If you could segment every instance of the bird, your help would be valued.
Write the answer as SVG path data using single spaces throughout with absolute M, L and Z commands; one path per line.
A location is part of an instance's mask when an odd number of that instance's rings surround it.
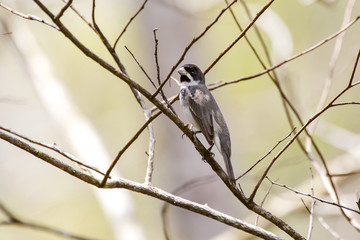
M 209 151 L 210 151 L 214 144 L 223 157 L 229 179 L 232 184 L 236 184 L 233 168 L 231 162 L 231 145 L 230 134 L 226 123 L 222 113 L 215 99 L 205 84 L 205 76 L 198 66 L 191 64 L 185 64 L 177 70 L 180 75 L 180 93 L 179 95 L 181 107 L 187 118 L 193 127 L 201 132 L 205 137 L 210 146 Z

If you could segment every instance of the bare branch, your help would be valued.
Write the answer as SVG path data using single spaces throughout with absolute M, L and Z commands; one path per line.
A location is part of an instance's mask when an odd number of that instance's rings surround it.
M 113 49 L 115 49 L 118 42 L 127 29 L 131 23 L 137 16 L 145 7 L 145 5 L 148 1 L 149 0 L 145 0 L 137 12 L 131 17 L 126 25 L 120 34 L 117 38 L 113 46 Z
M 12 134 L 25 140 L 29 142 L 43 147 L 51 150 L 58 153 L 63 156 L 70 160 L 70 161 L 74 162 L 79 165 L 88 169 L 90 169 L 102 175 L 106 175 L 103 173 L 98 169 L 96 167 L 90 166 L 81 162 L 74 156 L 60 149 L 54 144 L 52 145 L 40 142 L 27 137 L 15 132 L 15 131 L 9 129 L 4 127 L 0 126 L 0 130 L 2 130 Z
M 55 17 L 56 20 L 60 19 L 61 17 L 64 13 L 70 6 L 71 5 L 73 0 L 68 0 L 67 2 L 57 15 Z
M 336 103 L 332 104 L 332 107 L 340 106 L 351 105 L 359 105 L 360 103 L 360 102 L 344 102 L 342 103 Z
M 59 31 L 60 29 L 55 25 L 51 23 L 36 16 L 27 14 L 24 14 L 20 12 L 14 10 L 0 2 L 0 7 L 1 7 L 5 9 L 13 14 L 25 19 L 30 20 L 36 21 L 42 23 L 51 27 Z
M 290 136 L 296 129 L 295 127 L 289 134 L 282 139 L 277 142 L 273 148 L 262 157 L 246 171 L 241 175 L 237 178 L 235 179 L 237 180 L 241 178 L 247 174 L 249 172 L 258 164 L 269 155 L 270 155 L 275 148 L 281 143 L 289 137 L 290 137 Z
M 15 225 L 28 228 L 35 230 L 41 231 L 53 234 L 71 239 L 82 240 L 89 240 L 93 238 L 80 237 L 82 236 L 75 235 L 61 230 L 58 230 L 52 227 L 44 226 L 46 225 L 37 224 L 27 221 L 25 221 L 17 217 L 12 213 L 0 202 L 0 209 L 2 212 L 9 219 L 0 222 L 0 226 L 3 225 Z
M 340 237 L 338 233 L 330 226 L 327 224 L 323 218 L 324 217 L 318 217 L 318 219 L 321 224 L 335 239 L 340 240 L 344 240 L 344 239 Z
M 79 12 L 74 6 L 75 5 L 71 4 L 70 7 L 75 13 L 76 14 L 89 26 L 92 30 L 96 32 L 95 28 L 94 27 L 91 22 L 86 19 L 84 15 Z M 65 3 L 67 3 L 67 1 L 65 0 L 61 0 Z
M 266 193 L 265 194 L 265 195 L 261 203 L 260 202 L 260 206 L 263 207 L 264 204 L 272 189 L 273 184 L 271 184 Z M 258 213 L 256 216 L 255 225 L 258 226 L 259 218 L 260 215 Z
M 122 155 L 132 144 L 148 126 L 161 112 L 158 112 L 158 113 L 150 117 L 141 127 L 134 135 L 129 141 L 119 152 L 108 169 L 100 185 L 101 187 L 105 186 L 106 182 L 109 177 L 112 170 L 115 166 Z
M 158 42 L 159 42 L 157 38 L 157 34 L 155 33 L 159 30 L 156 28 L 154 29 L 153 30 L 153 35 L 155 44 L 154 51 L 155 62 L 156 66 L 157 78 L 159 86 L 161 85 L 160 74 L 160 69 L 158 57 Z M 163 93 L 162 89 L 160 92 L 163 94 Z M 165 99 L 164 100 L 165 102 Z
M 358 16 L 343 28 L 334 34 L 323 40 L 318 43 L 310 48 L 295 55 L 294 56 L 287 59 L 278 64 L 271 67 L 259 73 L 250 76 L 244 77 L 229 81 L 220 83 L 215 85 L 210 88 L 212 90 L 216 89 L 225 85 L 237 83 L 241 81 L 244 81 L 259 77 L 278 68 L 287 63 L 304 55 L 318 48 L 326 43 L 331 40 L 335 38 L 349 28 L 360 19 L 360 16 Z
M 353 83 L 353 80 L 355 76 L 355 74 L 357 67 L 360 57 L 360 49 L 359 49 L 355 62 L 351 76 L 349 82 L 348 87 L 351 88 L 349 87 L 354 86 L 360 84 L 360 81 L 359 81 L 355 83 Z
M 314 210 L 315 204 L 316 202 L 314 198 L 312 198 L 311 209 L 310 207 L 309 224 L 307 238 L 305 239 L 310 240 L 311 238 L 313 228 Z M 311 187 L 310 185 L 311 194 L 312 196 L 316 195 L 314 193 L 314 178 L 311 167 L 310 169 L 311 177 Z
M 105 188 L 122 188 L 148 195 L 167 202 L 171 204 L 208 217 L 225 224 L 249 233 L 264 239 L 272 239 L 277 240 L 282 239 L 274 234 L 263 229 L 247 223 L 239 219 L 230 216 L 209 207 L 209 206 L 196 203 L 180 197 L 171 194 L 163 190 L 150 185 L 142 184 L 121 178 L 109 181 L 103 186 Z M 5 133 L 0 131 L 0 138 L 24 150 L 56 167 L 81 180 L 97 187 L 102 187 L 100 182 L 97 178 L 82 172 L 52 157 L 45 153 L 40 151 L 21 141 Z
M 166 83 L 170 78 L 170 77 L 173 72 L 179 65 L 183 60 L 185 56 L 192 46 L 205 35 L 208 30 L 218 21 L 225 11 L 231 7 L 237 0 L 232 1 L 227 7 L 221 10 L 221 11 L 215 19 L 206 27 L 202 33 L 201 33 L 190 42 L 184 50 L 178 61 L 174 64 L 169 73 L 166 77 L 162 83 L 159 87 L 157 91 L 152 95 L 155 96 L 160 92 L 160 91 Z
M 155 59 L 156 68 L 157 74 L 157 78 L 159 86 L 161 85 L 160 74 L 160 68 L 158 58 L 158 42 L 159 42 L 157 38 L 157 34 L 155 33 L 159 30 L 156 28 L 154 29 L 153 30 L 153 35 L 155 43 L 154 55 Z M 160 94 L 163 100 L 166 104 L 167 107 L 176 115 L 177 115 L 175 111 L 171 105 L 169 103 L 164 93 L 163 89 L 161 89 L 160 92 Z
M 303 131 L 306 131 L 306 128 L 316 119 L 321 115 L 328 110 L 333 107 L 334 102 L 341 96 L 351 88 L 355 86 L 354 85 L 348 86 L 341 91 L 321 110 L 317 113 L 304 124 L 303 125 L 300 129 L 278 153 L 273 159 L 270 163 L 255 187 L 249 199 L 251 201 L 253 200 L 255 196 L 258 189 L 270 170 L 270 169 L 276 161 L 282 154 L 294 141 Z M 327 176 L 331 176 L 331 174 L 326 164 L 325 160 L 322 156 L 320 151 L 318 150 L 316 145 L 314 145 L 315 149 L 316 149 L 325 168 Z M 334 184 L 331 178 L 330 177 L 330 182 L 334 191 L 336 192 L 336 189 Z M 336 193 L 337 199 L 339 201 L 338 195 Z M 355 63 L 354 69 L 355 69 L 357 65 Z
M 152 84 L 156 90 L 156 88 L 157 88 L 155 84 L 152 80 L 150 76 L 148 74 L 143 67 L 136 58 L 135 56 L 130 50 L 127 46 L 124 46 L 127 51 L 128 51 L 135 61 L 141 70 Z
M 157 112 L 157 116 L 161 113 L 163 113 L 171 120 L 187 135 L 191 134 L 184 124 L 179 120 L 175 114 L 168 110 L 165 105 L 166 101 L 162 102 L 155 98 L 145 89 L 130 78 L 126 72 L 122 68 L 120 63 L 121 72 L 94 54 L 79 42 L 67 29 L 58 18 L 54 17 L 50 11 L 46 12 L 47 8 L 40 4 L 39 6 L 51 17 L 61 30 L 65 36 L 69 38 L 76 46 L 88 56 L 105 68 L 111 72 L 116 76 L 120 78 L 130 86 L 132 90 L 136 92 L 138 97 L 141 94 L 157 107 L 161 112 Z M 261 212 L 261 215 L 275 224 L 291 236 L 297 236 L 298 239 L 301 239 L 296 232 L 288 233 L 294 231 L 274 216 L 264 210 L 259 206 L 253 203 L 251 197 L 249 202 L 245 197 L 240 195 L 239 189 L 229 187 L 224 178 L 222 169 L 217 165 L 212 157 L 208 155 L 204 146 L 200 143 L 196 143 L 190 135 L 189 138 L 192 141 L 199 152 L 206 160 L 234 194 L 250 209 L 256 212 Z M 105 37 L 101 32 L 95 21 L 95 3 L 93 9 L 93 25 L 103 42 L 107 47 L 109 51 L 113 56 L 119 67 L 120 60 L 115 59 L 116 55 L 113 48 L 109 45 Z M 153 155 L 153 150 L 151 140 L 155 140 L 152 136 L 149 129 L 149 147 L 148 171 L 150 168 L 149 160 Z M 330 108 L 336 106 L 340 106 L 341 103 L 334 103 L 335 100 L 329 105 L 325 111 Z M 152 111 L 147 112 L 144 107 L 144 112 L 147 122 Z M 306 131 L 306 125 L 311 123 L 301 124 L 305 127 L 301 131 Z M 109 186 L 108 184 L 114 182 L 110 180 L 107 184 L 105 180 L 105 187 Z M 350 84 L 352 86 L 357 85 L 357 83 L 353 84 L 351 79 Z M 339 96 L 348 90 L 347 89 L 340 93 Z M 40 3 L 40 0 L 34 0 L 35 2 Z M 150 180 L 145 182 L 150 183 L 151 179 L 151 175 Z M 315 117 L 315 118 L 319 117 L 321 113 Z M 147 180 L 149 175 L 147 170 Z M 357 102 L 353 102 L 352 104 L 357 104 Z M 345 103 L 342 105 L 346 105 L 350 103 Z M 271 166 L 270 165 L 268 169 L 269 171 Z M 160 84 L 163 86 L 164 82 Z M 144 105 L 140 104 L 143 108 Z
M 318 101 L 317 111 L 321 109 L 324 105 L 328 97 L 329 92 L 331 87 L 336 63 L 340 54 L 344 37 L 346 32 L 343 32 L 343 33 L 339 35 L 335 42 L 335 44 L 332 55 L 330 60 L 329 67 L 328 75 L 325 81 L 324 87 L 321 94 L 319 102 Z M 314 133 L 318 122 L 318 120 L 315 120 L 314 124 L 310 127 L 309 127 L 308 131 L 309 135 L 307 137 L 305 141 L 305 147 L 308 152 L 311 152 L 312 141 L 311 137 Z M 354 5 L 355 0 L 349 0 L 346 8 L 343 20 L 342 27 L 343 27 L 350 21 L 352 9 Z
M 124 66 L 120 60 L 118 56 L 103 33 L 102 32 L 98 25 L 97 26 L 95 15 L 95 10 L 96 6 L 95 4 L 96 0 L 93 0 L 92 9 L 92 24 L 96 32 L 107 49 L 110 54 L 113 58 L 119 68 L 124 74 L 128 75 L 126 70 Z M 53 20 L 56 21 L 56 19 Z
M 360 214 L 360 212 L 357 210 L 341 205 L 334 202 L 329 202 L 331 201 L 324 200 L 313 195 L 308 193 L 304 193 L 296 190 L 292 188 L 291 188 L 284 184 L 280 184 L 274 181 L 273 181 L 268 177 L 265 178 L 270 181 L 273 184 L 277 186 L 285 188 L 297 194 L 309 197 L 323 203 L 331 205 L 344 209 L 351 211 L 355 213 Z
M 264 50 L 266 56 L 271 66 L 272 65 L 270 57 L 269 52 L 261 35 L 255 23 L 253 26 L 252 26 L 256 34 L 256 35 L 260 42 Z M 265 64 L 262 60 L 259 54 L 252 43 L 246 35 L 244 35 L 244 38 L 247 43 L 256 57 L 263 68 L 266 69 L 266 65 Z M 233 11 L 231 7 L 229 10 L 235 23 L 242 33 L 243 29 L 240 24 L 234 12 Z M 247 6 L 244 0 L 240 0 L 240 3 L 243 5 L 246 12 L 248 16 L 250 21 L 253 19 Z M 270 72 L 268 72 L 268 76 L 274 81 L 275 81 L 274 77 L 272 76 Z M 225 0 L 226 4 L 228 4 L 228 0 Z M 276 75 L 274 70 L 275 79 L 276 78 L 277 79 Z
M 148 156 L 147 167 L 145 178 L 145 184 L 151 184 L 152 176 L 154 169 L 154 164 L 155 144 L 155 139 L 152 123 L 149 123 L 148 128 L 147 126 L 149 133 L 149 149 L 147 153 Z M 145 112 L 145 116 L 147 120 L 150 120 L 151 116 L 151 112 L 150 110 L 146 110 Z M 162 113 L 159 111 L 158 113 L 154 115 L 152 120 L 153 120 Z
M 208 184 L 218 179 L 214 177 L 217 177 L 214 175 L 209 175 L 207 176 L 202 176 L 195 179 L 193 179 L 183 184 L 177 188 L 173 191 L 172 190 L 172 194 L 177 195 L 179 195 L 190 190 L 203 185 Z M 163 231 L 165 238 L 165 239 L 169 240 L 170 239 L 169 232 L 169 225 L 168 212 L 170 204 L 166 202 L 162 205 L 161 215 L 162 221 Z
M 232 43 L 221 53 L 220 54 L 210 65 L 204 72 L 204 74 L 206 74 L 230 49 L 241 39 L 254 24 L 258 19 L 274 1 L 275 0 L 270 0 L 256 15 L 254 18 L 244 29 Z
M 332 173 L 331 177 L 345 177 L 357 174 L 360 174 L 360 171 L 350 171 L 352 172 L 342 173 L 337 173 L 339 174 Z

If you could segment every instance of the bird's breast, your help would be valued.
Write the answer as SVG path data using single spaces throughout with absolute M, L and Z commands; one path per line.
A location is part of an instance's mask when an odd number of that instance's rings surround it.
M 180 100 L 180 104 L 185 115 L 188 120 L 196 129 L 200 130 L 200 128 L 198 124 L 194 118 L 192 113 L 191 112 L 189 105 L 189 95 L 190 93 L 188 89 L 186 88 L 182 88 L 180 92 L 180 97 L 179 95 Z

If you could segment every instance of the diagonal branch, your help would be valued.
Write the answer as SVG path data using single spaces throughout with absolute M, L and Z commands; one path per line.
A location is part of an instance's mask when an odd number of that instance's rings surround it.
M 283 239 L 274 234 L 259 227 L 252 225 L 241 220 L 225 214 L 209 207 L 206 205 L 196 203 L 169 193 L 163 190 L 150 185 L 142 184 L 121 178 L 107 182 L 104 188 L 122 188 L 141 193 L 167 202 L 171 204 L 205 216 L 233 227 L 249 233 L 264 239 L 271 239 L 278 240 Z M 22 149 L 43 160 L 56 167 L 81 180 L 97 187 L 102 187 L 99 179 L 78 170 L 35 148 L 1 131 L 0 132 L 0 138 Z

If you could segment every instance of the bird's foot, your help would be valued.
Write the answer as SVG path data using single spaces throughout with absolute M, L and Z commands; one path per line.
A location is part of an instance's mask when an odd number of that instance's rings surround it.
M 195 131 L 193 130 L 193 126 L 190 124 L 185 125 L 193 132 L 193 136 L 195 140 L 196 138 L 196 134 L 201 133 L 201 131 Z M 182 134 L 182 140 L 185 135 L 185 133 Z
M 214 145 L 213 143 L 207 150 L 209 155 L 212 157 L 216 156 L 215 155 L 212 151 L 211 153 L 211 150 Z M 205 162 L 206 162 L 205 158 L 203 156 L 202 160 Z
M 213 155 L 215 154 L 211 152 L 212 149 L 214 145 L 214 144 L 215 143 L 211 144 L 209 148 L 206 150 L 209 152 Z
M 195 145 L 198 145 L 199 142 L 197 141 L 199 141 L 196 135 L 197 134 L 202 132 L 200 131 L 193 131 L 193 136 Z
M 212 157 L 213 157 L 216 155 L 212 152 L 211 151 L 214 145 L 213 143 L 207 150 L 211 156 Z

